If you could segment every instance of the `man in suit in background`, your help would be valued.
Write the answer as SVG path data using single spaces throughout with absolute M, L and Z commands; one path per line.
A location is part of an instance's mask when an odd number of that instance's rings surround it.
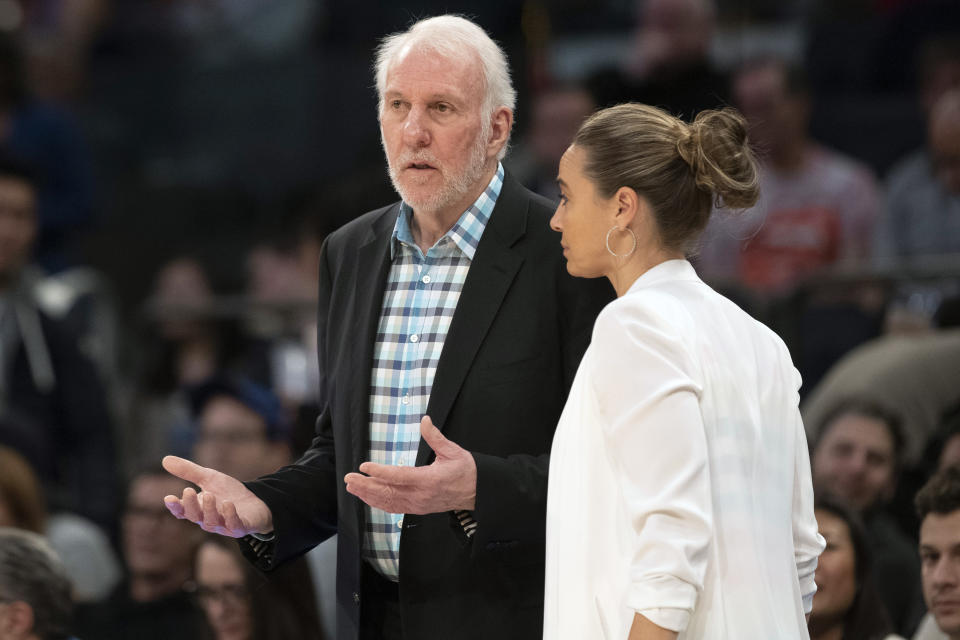
M 338 639 L 535 638 L 542 634 L 543 567 L 548 457 L 555 426 L 599 308 L 613 297 L 607 285 L 575 280 L 566 274 L 557 235 L 547 228 L 553 205 L 520 186 L 500 165 L 512 127 L 515 96 L 504 54 L 480 27 L 460 17 L 444 16 L 421 21 L 380 44 L 376 69 L 382 139 L 392 180 L 403 201 L 365 214 L 328 237 L 320 257 L 318 341 L 321 409 L 313 445 L 297 463 L 246 485 L 220 473 L 173 457 L 165 460 L 166 469 L 201 486 L 166 500 L 171 512 L 213 531 L 242 538 L 249 558 L 268 570 L 338 531 Z

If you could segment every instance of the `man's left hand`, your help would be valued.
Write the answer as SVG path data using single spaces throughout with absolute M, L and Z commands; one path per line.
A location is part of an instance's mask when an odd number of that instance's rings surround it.
M 391 513 L 427 514 L 458 510 L 471 510 L 475 509 L 477 476 L 476 464 L 472 454 L 444 437 L 427 415 L 421 420 L 421 436 L 437 456 L 429 466 L 411 467 L 384 465 L 365 461 L 359 468 L 360 473 L 353 472 L 345 475 L 346 489 L 369 505 Z

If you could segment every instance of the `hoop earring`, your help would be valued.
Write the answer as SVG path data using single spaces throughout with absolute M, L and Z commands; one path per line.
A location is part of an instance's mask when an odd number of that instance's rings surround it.
M 607 232 L 605 242 L 607 251 L 613 256 L 617 258 L 626 258 L 632 255 L 637 246 L 637 238 L 634 232 L 628 227 L 624 227 L 624 230 L 630 234 L 632 239 L 632 246 L 630 250 L 623 254 L 616 254 L 611 248 L 609 242 L 611 234 L 618 229 L 615 225 Z

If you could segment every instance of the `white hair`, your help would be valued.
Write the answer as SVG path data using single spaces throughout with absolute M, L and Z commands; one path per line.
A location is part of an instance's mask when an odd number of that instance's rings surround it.
M 505 53 L 480 26 L 462 17 L 455 15 L 443 15 L 417 21 L 408 30 L 389 35 L 382 40 L 376 51 L 375 76 L 380 110 L 382 114 L 388 72 L 400 53 L 408 46 L 422 52 L 431 52 L 450 60 L 479 62 L 484 85 L 484 96 L 480 112 L 486 115 L 482 122 L 482 133 L 488 138 L 492 124 L 491 117 L 498 108 L 505 107 L 514 112 L 516 100 L 516 94 L 511 81 L 509 67 Z M 506 143 L 498 154 L 498 161 L 506 154 L 507 147 Z

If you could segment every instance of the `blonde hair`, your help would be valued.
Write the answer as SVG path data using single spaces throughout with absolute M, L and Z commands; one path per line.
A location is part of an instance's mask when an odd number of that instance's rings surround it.
M 656 107 L 632 103 L 618 105 L 598 112 L 586 120 L 575 137 L 574 144 L 586 152 L 585 172 L 601 196 L 609 199 L 620 187 L 630 187 L 649 202 L 653 210 L 662 245 L 668 249 L 690 251 L 698 235 L 707 224 L 712 207 L 745 208 L 753 205 L 759 196 L 759 178 L 757 161 L 748 144 L 746 124 L 742 116 L 733 109 L 706 110 L 699 113 L 693 123 L 688 124 Z

